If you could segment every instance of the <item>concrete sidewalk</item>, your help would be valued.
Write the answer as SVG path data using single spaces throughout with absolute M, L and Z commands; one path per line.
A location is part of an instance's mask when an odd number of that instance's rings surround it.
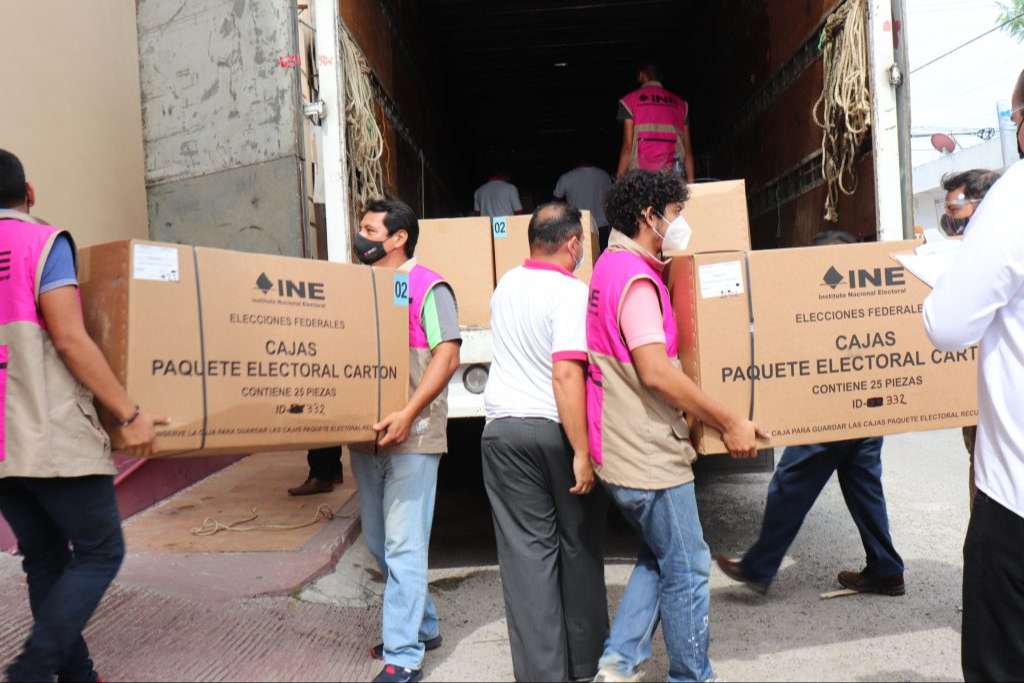
M 107 596 L 85 634 L 102 677 L 108 681 L 369 681 L 378 671 L 378 664 L 368 657 L 368 647 L 380 630 L 380 612 L 375 609 L 348 609 L 303 603 L 289 597 L 241 599 L 217 603 L 180 596 L 174 597 L 117 584 Z M 0 561 L 0 661 L 4 668 L 19 651 L 31 626 L 25 586 L 18 559 L 4 555 Z

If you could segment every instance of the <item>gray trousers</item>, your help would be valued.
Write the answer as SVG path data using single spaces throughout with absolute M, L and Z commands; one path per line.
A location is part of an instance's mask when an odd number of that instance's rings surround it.
M 606 493 L 600 486 L 588 496 L 578 497 L 569 492 L 574 485 L 573 450 L 559 424 L 545 419 L 502 419 L 488 424 L 482 439 L 483 475 L 495 522 L 499 560 L 516 681 L 562 681 L 595 677 L 609 629 L 608 608 L 604 574 L 603 537 L 609 502 Z

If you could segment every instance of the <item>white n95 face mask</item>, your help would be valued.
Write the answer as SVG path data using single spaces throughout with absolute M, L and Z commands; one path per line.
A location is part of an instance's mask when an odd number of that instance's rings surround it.
M 663 238 L 663 251 L 677 251 L 681 252 L 686 250 L 691 240 L 693 231 L 681 213 L 676 219 L 671 222 Z M 663 220 L 667 222 L 667 219 L 659 214 Z

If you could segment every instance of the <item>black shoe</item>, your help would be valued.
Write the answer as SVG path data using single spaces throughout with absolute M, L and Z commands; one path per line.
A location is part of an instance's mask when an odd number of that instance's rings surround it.
M 421 643 L 425 646 L 425 652 L 430 652 L 439 649 L 443 643 L 443 638 L 440 634 L 438 637 Z M 384 645 L 380 644 L 371 649 L 371 657 L 382 662 L 384 659 Z
M 770 583 L 756 581 L 746 576 L 741 567 L 740 562 L 728 558 L 724 556 L 717 556 L 716 562 L 723 573 L 731 579 L 744 584 L 752 590 L 762 595 L 766 595 L 770 587 Z
M 884 580 L 873 580 L 864 577 L 863 573 L 844 571 L 839 574 L 838 581 L 844 588 L 861 593 L 867 593 L 895 597 L 906 595 L 906 589 L 903 574 Z
M 388 664 L 379 675 L 375 678 L 373 683 L 417 683 L 423 679 L 423 674 L 422 670 L 413 670 L 396 667 Z

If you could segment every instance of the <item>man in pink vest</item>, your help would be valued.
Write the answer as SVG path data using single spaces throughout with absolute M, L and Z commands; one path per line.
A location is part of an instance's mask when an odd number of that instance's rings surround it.
M 110 441 L 100 425 L 93 401 L 94 396 L 120 421 L 128 454 L 143 457 L 152 454 L 156 437 L 155 424 L 168 424 L 168 420 L 147 416 L 128 396 L 85 329 L 78 293 L 74 243 L 69 234 L 28 215 L 35 202 L 35 193 L 18 158 L 0 149 L 0 513 L 16 534 L 28 582 L 30 607 L 36 621 L 22 652 L 6 672 L 9 681 L 98 681 L 82 632 L 120 568 L 125 552 L 114 488 Z
M 688 124 L 688 103 L 662 86 L 662 69 L 657 62 L 649 61 L 640 68 L 638 76 L 641 87 L 620 100 L 618 118 L 623 124 L 623 142 L 617 174 L 620 178 L 629 170 L 639 169 L 653 171 L 672 170 L 685 171 L 687 180 L 692 183 L 695 178 L 695 162 L 693 157 L 691 136 Z
M 588 299 L 587 338 L 589 362 L 587 401 L 590 451 L 599 479 L 643 541 L 635 569 L 628 583 L 601 660 L 598 681 L 637 681 L 640 666 L 651 657 L 652 639 L 661 622 L 670 662 L 669 681 L 706 681 L 715 678 L 708 655 L 711 556 L 698 517 L 692 466 L 698 457 L 689 440 L 688 416 L 720 430 L 733 457 L 754 457 L 762 430 L 705 395 L 681 370 L 677 325 L 663 273 L 666 263 L 658 256 L 665 249 L 685 249 L 690 235 L 681 211 L 689 193 L 682 178 L 672 172 L 630 171 L 607 194 L 606 209 L 613 230 L 608 249 L 595 266 Z
M 460 364 L 461 338 L 454 292 L 441 276 L 418 264 L 414 255 L 419 236 L 419 223 L 413 210 L 401 201 L 383 200 L 370 202 L 355 240 L 356 254 L 364 264 L 397 269 L 408 277 L 410 365 L 410 398 L 405 409 L 386 417 L 374 428 L 380 435 L 376 444 L 352 447 L 352 469 L 358 483 L 364 537 L 387 582 L 384 595 L 383 643 L 372 648 L 371 656 L 386 663 L 376 683 L 405 683 L 422 680 L 424 652 L 440 648 L 442 641 L 437 613 L 428 593 L 428 550 L 433 518 L 439 462 L 447 447 L 447 386 Z

